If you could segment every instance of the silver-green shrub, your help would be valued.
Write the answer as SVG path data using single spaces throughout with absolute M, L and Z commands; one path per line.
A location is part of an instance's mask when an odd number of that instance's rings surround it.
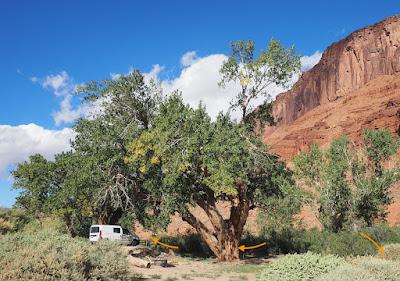
M 385 245 L 384 248 L 385 251 L 383 255 L 379 254 L 376 256 L 389 260 L 398 261 L 400 264 L 400 244 L 387 244 L 389 245 Z
M 23 233 L 11 234 L 0 236 L 0 280 L 5 281 L 9 281 L 27 280 L 38 281 L 69 280 L 73 281 L 92 280 L 135 280 L 134 276 L 130 274 L 127 263 L 126 256 L 121 252 L 120 247 L 111 242 L 106 241 L 92 245 L 85 239 L 79 238 L 71 238 L 66 235 L 47 232 L 39 232 L 30 234 Z
M 260 274 L 259 281 L 299 281 L 314 280 L 316 277 L 334 270 L 338 267 L 346 263 L 344 259 L 336 256 L 328 255 L 325 256 L 309 252 L 305 254 L 299 254 L 287 255 L 272 262 L 268 265 L 265 268 Z
M 379 258 L 371 257 L 360 257 L 353 260 L 346 264 L 339 267 L 333 271 L 323 275 L 316 279 L 316 281 L 323 281 L 327 280 L 334 281 L 394 281 L 400 280 L 400 263 L 392 261 L 384 260 Z

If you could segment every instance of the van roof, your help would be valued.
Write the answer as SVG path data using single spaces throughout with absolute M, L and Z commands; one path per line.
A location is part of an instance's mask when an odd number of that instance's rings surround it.
M 122 227 L 119 225 L 107 225 L 97 224 L 95 225 L 91 225 L 91 227 L 99 227 L 103 226 L 118 227 Z

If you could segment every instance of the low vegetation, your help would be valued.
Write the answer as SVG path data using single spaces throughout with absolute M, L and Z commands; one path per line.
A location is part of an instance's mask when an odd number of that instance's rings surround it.
M 126 257 L 121 252 L 120 247 L 111 242 L 103 241 L 92 246 L 86 239 L 76 238 L 74 239 L 65 234 L 61 234 L 47 231 L 42 231 L 29 234 L 25 233 L 9 234 L 0 236 L 0 279 L 5 281 L 30 280 L 36 281 L 49 280 L 74 280 L 78 281 L 87 280 L 137 280 L 136 276 L 128 269 Z
M 341 265 L 346 264 L 344 259 L 329 255 L 323 255 L 311 253 L 307 253 L 305 254 L 293 254 L 282 257 L 277 260 L 272 262 L 261 272 L 259 280 L 262 281 L 295 281 L 312 280 L 319 276 L 334 270 Z
M 304 254 L 287 255 L 278 259 L 273 261 L 262 270 L 258 280 L 261 281 L 283 281 L 288 280 L 292 281 L 301 280 L 315 280 L 322 281 L 326 280 L 341 281 L 363 280 L 368 281 L 391 280 L 395 281 L 400 279 L 400 263 L 399 254 L 400 244 L 392 244 L 385 247 L 385 255 L 377 254 L 374 256 L 347 258 L 346 259 L 331 255 L 322 255 L 309 252 Z

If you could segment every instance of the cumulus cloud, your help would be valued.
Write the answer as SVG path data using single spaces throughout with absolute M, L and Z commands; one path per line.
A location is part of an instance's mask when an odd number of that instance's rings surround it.
M 93 112 L 92 108 L 87 105 L 80 105 L 74 108 L 73 103 L 74 93 L 78 84 L 77 85 L 65 70 L 57 74 L 52 74 L 47 76 L 43 78 L 33 77 L 30 78 L 33 83 L 38 83 L 44 88 L 52 91 L 54 95 L 60 99 L 60 107 L 58 111 L 53 112 L 53 117 L 56 125 L 58 126 L 64 123 L 70 123 L 80 117 L 84 116 L 88 116 Z
M 0 175 L 5 175 L 6 169 L 11 166 L 21 162 L 27 160 L 30 155 L 37 153 L 41 154 L 48 159 L 53 159 L 55 154 L 70 149 L 70 142 L 75 136 L 73 129 L 67 128 L 60 130 L 49 130 L 32 123 L 31 124 L 15 126 L 4 125 L 0 125 Z
M 316 51 L 315 53 L 309 56 L 303 56 L 301 57 L 302 71 L 306 71 L 310 69 L 317 64 L 320 60 L 322 56 L 322 54 L 320 51 Z

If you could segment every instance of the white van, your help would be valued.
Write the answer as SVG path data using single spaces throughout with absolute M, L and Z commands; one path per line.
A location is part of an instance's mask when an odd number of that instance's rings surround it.
M 100 239 L 106 239 L 120 242 L 126 245 L 132 245 L 134 246 L 139 244 L 140 240 L 138 236 L 134 234 L 132 234 L 127 230 L 118 225 L 92 225 L 90 228 L 89 240 L 92 242 L 96 242 Z

